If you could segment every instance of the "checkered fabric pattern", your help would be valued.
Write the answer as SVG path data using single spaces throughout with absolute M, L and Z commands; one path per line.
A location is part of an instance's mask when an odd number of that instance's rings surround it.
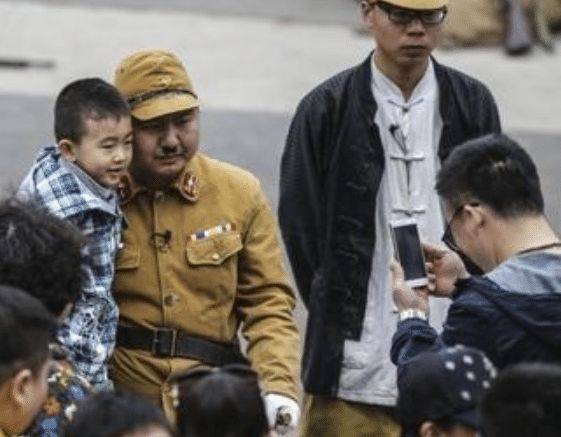
M 111 292 L 114 273 L 114 261 L 120 242 L 122 216 L 119 211 L 111 211 L 106 201 L 94 193 L 66 166 L 61 165 L 61 156 L 56 146 L 48 146 L 41 150 L 33 167 L 19 189 L 20 197 L 36 202 L 57 216 L 75 225 L 87 239 L 82 249 L 82 268 L 84 279 L 84 286 L 71 314 L 62 325 L 58 333 L 58 339 L 68 350 L 77 372 L 83 376 L 96 388 L 104 387 L 108 383 L 107 362 L 114 349 L 118 319 L 118 309 Z

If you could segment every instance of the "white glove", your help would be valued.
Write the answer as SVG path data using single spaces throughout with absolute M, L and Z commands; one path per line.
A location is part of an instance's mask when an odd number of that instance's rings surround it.
M 291 430 L 293 430 L 297 427 L 300 416 L 300 409 L 297 403 L 291 398 L 275 393 L 269 393 L 264 396 L 264 400 L 267 417 L 270 428 L 274 430 L 281 435 L 286 433 Z M 277 423 L 279 413 L 282 415 L 286 414 L 290 418 L 289 423 Z

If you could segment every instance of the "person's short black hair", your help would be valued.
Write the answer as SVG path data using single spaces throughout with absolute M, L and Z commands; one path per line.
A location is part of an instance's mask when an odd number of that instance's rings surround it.
M 0 201 L 0 284 L 5 284 L 22 289 L 40 300 L 57 318 L 68 304 L 75 301 L 82 289 L 81 257 L 80 252 L 83 238 L 77 229 L 46 211 L 32 205 L 20 202 L 13 198 Z
M 117 119 L 130 115 L 130 109 L 128 104 L 117 88 L 102 79 L 96 78 L 87 78 L 74 81 L 64 87 L 56 99 L 54 111 L 54 126 L 56 141 L 58 142 L 63 139 L 68 139 L 78 144 L 86 131 L 84 120 L 88 118 L 95 119 L 113 118 Z
M 177 384 L 178 399 L 177 416 L 177 424 L 178 432 L 181 437 L 262 437 L 267 434 L 269 429 L 264 404 L 256 375 L 247 374 L 241 375 L 218 369 L 194 380 L 190 379 L 179 380 Z
M 18 371 L 24 369 L 31 369 L 36 375 L 49 358 L 49 343 L 53 338 L 56 322 L 54 318 L 40 301 L 21 290 L 0 284 L 0 386 L 4 383 Z
M 153 426 L 167 430 L 170 436 L 174 435 L 169 423 L 158 406 L 141 396 L 118 390 L 114 391 L 101 391 L 88 398 L 80 404 L 71 422 L 67 427 L 64 433 L 64 437 L 120 437 L 126 434 L 146 429 Z
M 479 201 L 491 208 L 499 217 L 508 218 L 542 214 L 544 210 L 544 202 L 541 190 L 539 176 L 535 165 L 528 153 L 512 139 L 502 134 L 491 134 L 469 141 L 455 148 L 444 162 L 437 176 L 436 191 L 451 207 L 456 208 L 470 201 Z
M 536 363 L 530 364 L 526 363 L 514 366 L 501 372 L 484 398 L 482 405 L 482 415 L 483 429 L 487 437 L 558 437 L 561 433 L 561 365 Z

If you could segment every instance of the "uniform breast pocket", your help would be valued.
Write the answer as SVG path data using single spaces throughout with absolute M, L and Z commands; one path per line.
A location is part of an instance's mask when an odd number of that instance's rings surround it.
M 190 267 L 189 275 L 191 286 L 200 292 L 217 297 L 234 296 L 237 288 L 237 278 L 238 254 L 243 248 L 240 234 L 233 232 L 215 235 L 198 240 L 188 240 L 186 248 L 186 260 Z

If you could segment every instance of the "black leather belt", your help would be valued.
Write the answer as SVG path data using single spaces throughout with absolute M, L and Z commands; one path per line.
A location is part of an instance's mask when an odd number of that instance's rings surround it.
M 212 341 L 190 335 L 183 331 L 165 328 L 160 328 L 153 330 L 145 328 L 131 327 L 119 325 L 117 333 L 117 346 L 132 349 L 139 349 L 151 352 L 154 356 L 164 358 L 179 357 L 193 359 L 214 366 L 222 366 L 235 363 L 247 363 L 247 359 L 241 354 L 238 343 L 226 344 Z

